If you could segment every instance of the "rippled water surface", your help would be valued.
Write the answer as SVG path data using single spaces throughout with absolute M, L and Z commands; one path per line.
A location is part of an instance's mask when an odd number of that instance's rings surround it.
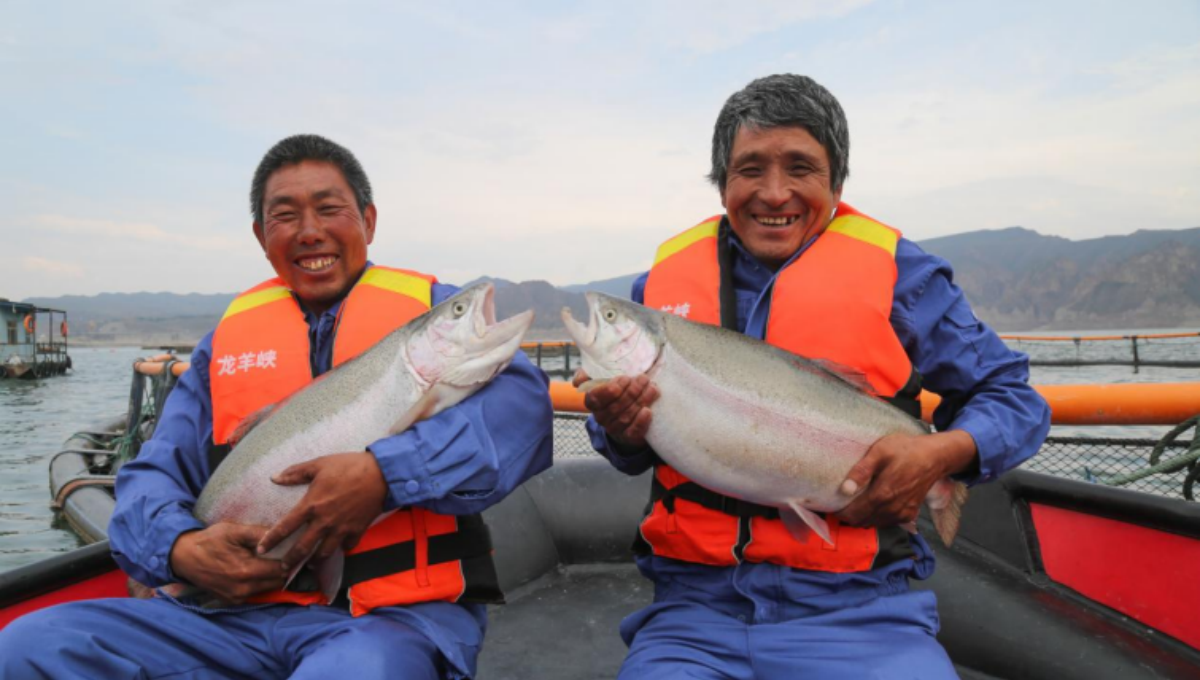
M 152 352 L 135 348 L 86 348 L 70 350 L 75 367 L 73 374 L 36 381 L 0 380 L 0 572 L 78 547 L 79 542 L 63 522 L 57 521 L 49 505 L 48 461 L 72 434 L 123 414 L 127 408 L 132 360 Z M 1111 383 L 1134 382 L 1180 382 L 1200 379 L 1200 369 L 1144 368 L 1136 375 L 1131 368 L 1119 366 L 1091 366 L 1078 368 L 1034 368 L 1032 383 L 1039 384 Z M 1090 348 L 1059 344 L 1049 348 L 1028 343 L 1009 343 L 1035 356 L 1087 358 L 1089 352 L 1102 355 L 1128 356 L 1127 343 L 1121 347 L 1111 344 Z M 1053 434 L 1107 437 L 1158 437 L 1167 427 L 1060 427 Z M 1143 350 L 1142 357 L 1200 361 L 1200 339 L 1157 343 Z M 547 358 L 546 369 L 561 368 L 562 357 Z M 578 357 L 572 357 L 572 367 L 578 366 Z

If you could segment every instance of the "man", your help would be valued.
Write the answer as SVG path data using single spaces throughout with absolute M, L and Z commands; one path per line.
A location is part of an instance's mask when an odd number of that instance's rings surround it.
M 720 324 L 802 355 L 830 360 L 861 374 L 880 394 L 913 413 L 921 382 L 944 398 L 933 418 L 939 432 L 925 437 L 891 435 L 875 443 L 840 488 L 853 502 L 829 521 L 836 544 L 790 539 L 773 509 L 728 499 L 693 484 L 686 495 L 675 487 L 687 479 L 657 458 L 645 441 L 658 391 L 645 376 L 623 377 L 590 391 L 587 397 L 593 445 L 619 469 L 631 475 L 655 468 L 651 511 L 639 528 L 637 564 L 656 587 L 654 604 L 624 620 L 620 632 L 630 648 L 620 678 L 953 678 L 954 668 L 935 638 L 938 622 L 933 593 L 910 591 L 909 578 L 927 579 L 935 564 L 927 541 L 898 527 L 914 520 L 931 484 L 948 474 L 971 483 L 990 480 L 1035 454 L 1049 428 L 1049 407 L 1028 385 L 1027 357 L 1011 351 L 973 315 L 946 262 L 926 254 L 899 233 L 840 202 L 848 167 L 848 129 L 842 108 L 826 89 L 805 76 L 777 75 L 756 80 L 729 98 L 717 119 L 713 140 L 711 177 L 727 214 L 698 225 L 663 244 L 652 269 L 633 284 L 635 302 Z
M 0 635 L 0 677 L 111 678 L 142 677 L 471 678 L 486 626 L 485 604 L 499 595 L 479 513 L 552 463 L 551 413 L 545 376 L 520 355 L 490 384 L 461 403 L 361 451 L 328 455 L 279 473 L 275 484 L 309 484 L 302 501 L 274 527 L 199 523 L 190 509 L 227 448 L 233 426 L 260 406 L 269 405 L 361 351 L 365 345 L 456 292 L 428 275 L 374 266 L 366 260 L 377 217 L 366 173 L 349 150 L 315 135 L 299 135 L 280 141 L 264 156 L 254 176 L 251 193 L 254 233 L 278 277 L 238 297 L 216 330 L 202 340 L 165 407 L 155 435 L 117 476 L 117 506 L 109 529 L 114 556 L 127 573 L 144 584 L 189 583 L 241 605 L 220 611 L 202 610 L 162 593 L 154 599 L 84 601 L 37 612 L 14 623 Z M 351 557 L 378 544 L 408 548 L 416 556 L 403 566 L 377 557 L 373 573 L 331 604 L 315 592 L 282 591 L 287 571 L 310 553 L 320 559 L 343 547 Z M 257 348 L 279 347 L 270 359 L 271 381 L 256 379 L 252 371 L 229 370 L 225 359 Z M 428 534 L 457 533 L 459 547 L 440 559 L 430 555 Z M 281 562 L 258 556 L 307 523 L 307 529 Z M 368 529 L 381 512 L 397 511 Z

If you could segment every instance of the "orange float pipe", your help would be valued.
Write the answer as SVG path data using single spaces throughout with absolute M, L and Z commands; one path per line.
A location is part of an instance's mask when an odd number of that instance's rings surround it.
M 140 374 L 150 376 L 161 375 L 166 365 L 166 361 L 140 360 L 134 362 L 134 370 Z M 179 361 L 171 365 L 172 376 L 178 377 L 184 373 L 189 367 L 191 363 Z
M 1034 386 L 1047 401 L 1052 408 L 1052 422 L 1057 425 L 1175 425 L 1200 413 L 1200 382 L 1195 383 L 1052 385 Z M 555 411 L 586 412 L 582 395 L 571 384 L 554 380 L 549 388 Z M 922 418 L 927 421 L 931 419 L 933 411 L 940 402 L 938 395 L 923 391 L 921 395 Z
M 578 391 L 571 383 L 563 381 L 551 381 L 549 390 L 553 407 L 555 411 L 582 413 L 588 412 L 584 404 L 584 394 Z

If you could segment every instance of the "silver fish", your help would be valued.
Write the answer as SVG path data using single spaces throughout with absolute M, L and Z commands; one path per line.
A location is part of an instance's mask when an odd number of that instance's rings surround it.
M 621 299 L 594 292 L 586 294 L 590 316 L 587 327 L 575 320 L 568 309 L 562 310 L 563 321 L 580 350 L 583 368 L 596 383 L 622 375 L 646 374 L 658 388 L 661 397 L 650 406 L 653 416 L 646 440 L 663 460 L 701 485 L 725 495 L 777 508 L 789 531 L 802 541 L 809 528 L 832 544 L 827 524 L 817 513 L 838 513 L 854 498 L 838 492 L 849 471 L 878 439 L 893 433 L 928 434 L 928 427 L 820 362 L 805 359 L 745 335 L 714 326 L 692 322 Z M 947 478 L 938 481 L 926 497 L 937 531 L 948 546 L 957 532 L 961 506 L 966 497 L 966 486 Z
M 366 352 L 332 370 L 269 411 L 248 429 L 206 484 L 194 509 L 194 516 L 208 524 L 223 522 L 270 526 L 282 519 L 303 497 L 308 485 L 284 486 L 271 483 L 271 477 L 289 467 L 324 455 L 363 450 L 376 440 L 402 432 L 416 422 L 451 407 L 480 389 L 509 365 L 534 317 L 530 310 L 496 323 L 493 285 L 482 282 L 464 290 L 391 333 Z M 331 599 L 340 587 L 343 559 L 340 551 L 316 567 L 321 589 Z M 302 527 L 265 555 L 280 560 L 306 529 Z

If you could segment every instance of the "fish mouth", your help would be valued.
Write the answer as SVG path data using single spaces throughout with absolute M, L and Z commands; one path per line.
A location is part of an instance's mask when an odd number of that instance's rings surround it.
M 562 320 L 568 332 L 581 350 L 591 347 L 594 343 L 599 330 L 598 317 L 598 306 L 594 297 L 591 293 L 584 293 L 588 303 L 588 322 L 586 326 L 575 319 L 569 307 L 563 307 L 561 313 Z
M 526 310 L 501 321 L 496 321 L 495 306 L 495 286 L 489 282 L 484 284 L 485 288 L 482 295 L 477 297 L 474 313 L 474 328 L 476 337 L 488 348 L 485 353 L 499 356 L 515 354 L 524 335 L 532 324 L 535 316 L 533 310 Z M 497 366 L 496 375 L 505 369 L 510 361 L 506 361 Z

